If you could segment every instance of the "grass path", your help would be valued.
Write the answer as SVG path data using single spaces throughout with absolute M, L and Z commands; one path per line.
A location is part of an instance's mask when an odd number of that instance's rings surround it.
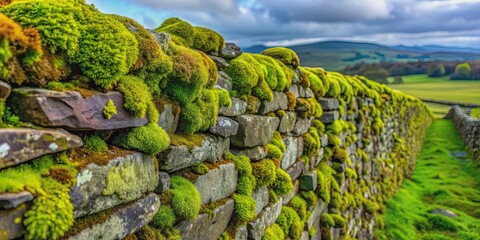
M 411 179 L 405 180 L 401 187 L 394 197 L 387 202 L 384 215 L 379 215 L 378 228 L 375 233 L 377 239 L 412 240 L 433 240 L 454 239 L 469 240 L 480 239 L 480 168 L 474 168 L 469 155 L 453 157 L 452 152 L 461 155 L 464 151 L 464 146 L 451 120 L 436 120 L 432 124 L 428 132 L 413 175 Z M 433 209 L 440 209 L 449 210 L 459 216 L 452 218 L 439 214 L 432 214 Z M 380 229 L 383 222 L 384 228 Z

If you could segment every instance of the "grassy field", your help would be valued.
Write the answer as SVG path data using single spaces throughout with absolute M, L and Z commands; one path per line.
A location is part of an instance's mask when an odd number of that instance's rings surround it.
M 448 80 L 448 77 L 433 78 L 426 75 L 410 75 L 406 76 L 403 76 L 404 83 L 400 84 L 390 84 L 389 86 L 395 89 L 402 91 L 406 93 L 420 98 L 451 101 L 466 103 L 473 103 L 480 104 L 480 81 L 452 81 Z M 438 117 L 442 116 L 448 111 L 449 107 L 436 104 L 428 104 L 433 113 Z
M 410 239 L 439 240 L 456 239 L 469 240 L 480 239 L 480 178 L 479 180 L 480 170 L 474 167 L 469 155 L 465 157 L 453 157 L 451 153 L 464 153 L 464 145 L 457 133 L 453 124 L 450 120 L 435 120 L 429 130 L 412 178 L 405 181 L 394 197 L 387 202 L 384 216 L 380 214 L 377 223 L 384 221 L 384 228 L 375 230 L 377 239 L 412 240 Z M 449 217 L 431 212 L 435 209 L 449 210 L 458 215 L 458 217 Z

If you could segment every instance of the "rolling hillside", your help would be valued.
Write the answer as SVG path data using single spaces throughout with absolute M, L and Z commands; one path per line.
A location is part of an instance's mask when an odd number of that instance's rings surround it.
M 309 66 L 321 66 L 329 70 L 338 70 L 347 65 L 351 65 L 362 62 L 370 63 L 383 62 L 402 62 L 424 60 L 442 60 L 451 61 L 455 60 L 459 61 L 466 60 L 480 60 L 480 49 L 457 47 L 435 46 L 415 46 L 411 47 L 405 46 L 395 46 L 391 47 L 372 43 L 358 42 L 334 41 L 325 41 L 316 43 L 292 46 L 288 47 L 296 51 L 301 59 L 302 65 Z M 258 53 L 269 47 L 261 45 L 257 45 L 244 49 L 245 52 Z

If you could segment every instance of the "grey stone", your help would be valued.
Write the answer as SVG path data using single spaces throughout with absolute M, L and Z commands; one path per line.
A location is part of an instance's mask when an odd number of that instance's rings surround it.
M 305 173 L 301 176 L 300 181 L 300 189 L 306 191 L 315 191 L 317 187 L 317 172 L 315 171 L 312 171 Z
M 102 211 L 113 207 L 139 198 L 146 192 L 151 192 L 155 190 L 159 182 L 159 176 L 156 170 L 155 163 L 151 156 L 145 154 L 134 152 L 127 152 L 124 156 L 120 156 L 110 160 L 107 165 L 102 166 L 92 163 L 79 171 L 76 177 L 76 185 L 71 187 L 70 194 L 71 201 L 74 207 L 74 216 L 77 218 Z M 115 182 L 108 182 L 109 177 L 114 177 Z
M 283 141 L 286 147 L 286 150 L 281 161 L 281 168 L 285 170 L 287 169 L 294 164 L 297 158 L 298 144 L 298 139 L 299 138 L 295 137 L 285 136 L 287 137 L 283 137 Z
M 304 230 L 302 233 L 301 238 L 299 239 L 304 240 L 309 240 L 310 239 L 309 234 L 308 232 Z
M 0 100 L 6 100 L 9 96 L 11 92 L 11 86 L 7 83 L 3 81 L 0 81 Z
M 170 40 L 171 42 L 171 37 L 168 33 L 162 32 L 156 32 L 152 30 L 148 30 L 149 32 L 157 43 L 158 43 L 163 51 L 164 52 L 166 53 L 168 51 Z
M 317 100 L 321 105 L 323 110 L 328 111 L 333 110 L 337 110 L 339 107 L 339 100 L 335 98 L 321 98 Z
M 327 134 L 323 134 L 321 137 L 321 143 L 322 147 L 327 147 L 328 145 L 328 136 Z
M 239 123 L 239 127 L 238 131 L 236 135 L 230 137 L 231 141 L 231 144 L 237 147 L 252 147 L 262 145 L 269 143 L 271 139 L 279 124 L 280 120 L 276 117 L 272 117 L 253 115 L 242 115 L 235 118 L 235 120 Z
M 295 84 L 292 84 L 289 89 L 289 91 L 293 93 L 296 98 L 310 98 L 314 95 L 312 90 L 303 86 Z
M 120 92 L 111 91 L 106 93 L 96 92 L 92 91 L 91 96 L 86 97 L 82 96 L 80 92 L 74 91 L 66 91 L 62 92 L 36 88 L 17 88 L 12 91 L 12 110 L 16 114 L 24 121 L 33 123 L 40 126 L 51 127 L 59 127 L 76 130 L 105 130 L 144 126 L 147 122 L 147 118 L 136 118 L 133 113 L 125 108 L 123 96 Z M 105 118 L 103 112 L 104 108 L 109 100 L 112 100 L 117 110 L 117 114 L 113 115 L 110 119 Z
M 313 119 L 312 117 L 302 118 L 304 117 L 297 117 L 296 124 L 295 122 L 294 130 L 293 132 L 295 136 L 299 136 L 304 134 L 308 132 L 308 129 L 311 125 L 311 123 Z
M 216 124 L 208 130 L 212 133 L 223 137 L 228 137 L 234 135 L 236 135 L 238 130 L 238 123 L 231 119 L 227 117 L 218 116 L 217 119 Z
M 212 135 L 206 134 L 202 134 L 204 137 L 204 139 L 201 146 L 195 146 L 191 149 L 187 146 L 183 145 L 177 146 L 172 145 L 165 151 L 161 153 L 157 156 L 159 163 L 159 169 L 170 173 L 185 168 L 195 165 L 201 162 L 206 161 L 213 163 L 219 160 L 221 160 L 228 149 L 229 145 L 229 138 L 224 138 Z
M 263 186 L 259 188 L 252 193 L 252 197 L 255 201 L 256 203 L 256 207 L 255 214 L 258 215 L 264 208 L 269 202 L 269 189 L 265 186 Z
M 278 202 L 274 204 L 272 203 L 269 204 L 255 219 L 247 224 L 248 234 L 248 239 L 256 239 L 254 240 L 260 239 L 263 235 L 266 227 L 274 223 L 278 217 L 280 215 L 283 203 L 283 199 L 279 198 Z
M 180 114 L 175 112 L 173 104 L 169 103 L 161 105 L 161 112 L 160 110 L 158 105 L 157 104 L 157 109 L 159 109 L 159 118 L 158 125 L 164 129 L 167 133 L 175 133 L 176 130 L 178 125 L 179 120 L 179 116 Z
M 298 194 L 300 184 L 298 180 L 295 180 L 293 184 L 294 187 L 290 193 L 283 195 L 282 194 L 283 201 L 283 205 L 287 205 L 296 194 L 297 196 L 297 192 Z
M 23 224 L 24 215 L 30 208 L 28 204 L 23 204 L 14 209 L 4 210 L 0 211 L 0 239 L 4 240 L 15 239 L 20 238 L 23 234 L 24 229 Z
M 242 51 L 240 47 L 233 43 L 225 43 L 225 46 L 222 48 L 220 53 L 223 58 L 230 59 L 236 58 L 242 54 Z
M 216 86 L 218 88 L 224 89 L 230 91 L 232 90 L 232 82 L 230 77 L 229 76 L 229 75 L 222 71 L 219 71 L 218 74 Z
M 160 199 L 156 194 L 152 193 L 145 197 L 134 202 L 121 207 L 110 215 L 107 220 L 93 225 L 82 230 L 76 234 L 68 238 L 70 240 L 97 239 L 111 240 L 122 239 L 129 234 L 133 233 L 150 222 L 151 220 L 157 212 L 160 206 Z
M 320 117 L 320 121 L 322 121 L 324 123 L 331 123 L 340 118 L 339 112 L 336 110 L 332 111 L 327 111 L 323 112 L 322 116 Z
M 247 240 L 248 236 L 248 232 L 247 228 L 245 224 L 241 224 L 243 225 L 238 226 L 235 232 L 234 240 Z
M 225 59 L 220 57 L 209 55 L 208 55 L 215 63 L 218 69 L 221 70 L 227 68 L 229 65 Z
M 264 115 L 264 114 L 275 111 L 280 110 L 286 110 L 288 107 L 288 102 L 287 95 L 281 92 L 278 92 L 274 91 L 273 93 L 273 97 L 272 101 L 268 101 L 266 100 L 262 101 L 259 109 L 258 114 Z
M 288 170 L 287 168 L 287 172 L 290 176 L 292 180 L 294 180 L 298 179 L 303 172 L 304 168 L 304 164 L 305 165 L 303 161 L 296 161 Z
M 303 155 L 304 147 L 304 141 L 303 137 L 298 137 L 297 140 L 297 158 L 301 157 Z
M 160 171 L 159 174 L 159 183 L 156 189 L 155 190 L 156 193 L 162 193 L 166 191 L 170 188 L 171 180 L 170 182 L 170 177 L 168 173 Z
M 16 208 L 22 204 L 30 201 L 33 200 L 33 196 L 30 192 L 24 191 L 23 192 L 15 193 L 0 193 L 0 209 L 12 209 Z
M 455 213 L 449 210 L 445 209 L 436 208 L 432 210 L 432 214 L 439 214 L 447 217 L 454 218 L 458 217 L 459 216 Z
M 48 154 L 63 151 L 72 148 L 79 147 L 83 145 L 81 138 L 62 130 L 41 130 L 25 128 L 0 128 L 0 169 L 20 164 L 31 160 L 37 157 Z
M 323 212 L 327 209 L 327 203 L 326 205 L 324 201 L 318 200 L 317 203 L 311 212 L 311 214 L 307 221 L 307 229 L 310 229 L 313 225 L 319 218 Z
M 296 98 L 300 98 L 301 97 L 300 92 L 299 85 L 295 84 L 292 84 L 289 89 L 289 92 L 293 93 L 293 94 Z
M 469 156 L 469 154 L 465 151 L 454 151 L 450 152 L 450 155 L 456 158 L 462 158 L 462 159 L 470 157 Z
M 238 149 L 231 148 L 230 150 L 233 154 L 238 155 L 243 155 L 247 157 L 252 161 L 258 161 L 266 157 L 268 153 L 266 152 L 264 147 L 262 146 L 257 146 L 252 148 Z
M 238 177 L 238 172 L 233 163 L 226 163 L 228 164 L 223 164 L 214 169 L 209 170 L 206 174 L 198 176 L 194 183 L 201 196 L 202 204 L 205 204 L 210 202 L 214 202 L 227 197 L 231 195 L 235 190 Z
M 232 216 L 234 208 L 234 201 L 231 199 L 227 199 L 225 203 L 218 207 L 214 209 L 212 215 L 206 214 L 201 214 L 196 220 L 192 221 L 187 221 L 185 220 L 179 223 L 176 227 L 179 231 L 181 235 L 183 240 L 217 240 L 224 231 L 228 224 Z
M 221 107 L 219 110 L 219 115 L 224 116 L 229 116 L 231 117 L 240 115 L 245 113 L 247 108 L 247 102 L 244 101 L 237 98 L 231 97 L 230 100 L 231 98 L 232 105 L 229 107 Z
M 293 130 L 295 126 L 296 118 L 296 113 L 294 112 L 287 111 L 284 116 L 280 117 L 280 124 L 278 130 L 281 133 L 287 133 L 293 131 Z

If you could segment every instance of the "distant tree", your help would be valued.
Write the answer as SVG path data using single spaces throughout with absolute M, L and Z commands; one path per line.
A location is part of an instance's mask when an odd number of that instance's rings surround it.
M 427 75 L 430 77 L 439 77 L 444 76 L 446 72 L 443 64 L 437 63 L 438 64 L 434 64 L 428 67 L 427 71 Z
M 386 69 L 382 68 L 372 68 L 367 70 L 362 74 L 369 79 L 374 80 L 381 83 L 388 83 L 387 77 L 388 78 L 390 74 L 389 73 Z
M 452 80 L 467 80 L 471 79 L 470 66 L 468 63 L 461 63 L 463 64 L 458 64 L 455 68 L 454 74 L 451 77 Z
M 403 83 L 404 82 L 402 76 L 394 76 L 393 83 L 398 84 Z

